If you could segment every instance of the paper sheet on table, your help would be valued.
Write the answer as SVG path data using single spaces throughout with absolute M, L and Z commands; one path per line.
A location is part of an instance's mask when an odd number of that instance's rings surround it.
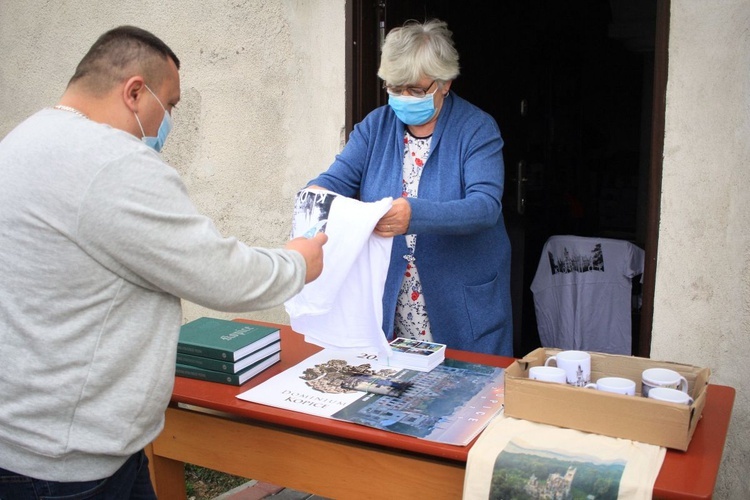
M 666 453 L 664 447 L 552 426 L 509 417 L 503 414 L 495 418 L 482 433 L 469 453 L 463 491 L 463 500 L 480 500 L 511 498 L 514 491 L 536 498 L 556 498 L 548 495 L 562 494 L 559 498 L 571 498 L 567 493 L 582 498 L 592 495 L 596 498 L 647 500 L 652 498 L 652 490 Z

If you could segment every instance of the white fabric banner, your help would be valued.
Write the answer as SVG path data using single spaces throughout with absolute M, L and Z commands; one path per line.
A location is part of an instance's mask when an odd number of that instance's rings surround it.
M 509 417 L 501 414 L 488 425 L 469 452 L 463 492 L 463 500 L 480 500 L 513 498 L 519 494 L 533 498 L 606 498 L 624 500 L 648 500 L 652 498 L 652 490 L 666 453 L 664 447 L 552 426 Z

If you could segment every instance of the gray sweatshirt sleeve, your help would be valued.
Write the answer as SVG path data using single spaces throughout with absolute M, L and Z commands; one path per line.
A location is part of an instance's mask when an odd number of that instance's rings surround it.
M 97 174 L 86 190 L 81 201 L 75 238 L 80 246 L 103 266 L 137 285 L 159 292 L 165 292 L 215 310 L 237 312 L 265 309 L 279 305 L 299 292 L 304 285 L 305 263 L 300 253 L 292 251 L 251 247 L 233 237 L 223 237 L 209 218 L 199 213 L 193 204 L 178 173 L 152 152 L 140 150 L 105 165 Z

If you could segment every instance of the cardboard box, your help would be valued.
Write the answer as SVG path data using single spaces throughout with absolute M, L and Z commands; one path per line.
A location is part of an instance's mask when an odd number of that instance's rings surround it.
M 710 369 L 643 358 L 592 352 L 591 382 L 605 376 L 616 376 L 628 378 L 636 382 L 636 396 L 629 396 L 529 379 L 528 370 L 533 366 L 543 365 L 546 359 L 561 350 L 540 347 L 509 366 L 505 372 L 505 415 L 547 424 L 615 437 L 619 437 L 685 451 L 692 437 L 706 401 L 706 387 L 709 383 Z M 695 402 L 690 406 L 658 401 L 640 396 L 642 371 L 653 367 L 669 368 L 680 373 L 688 380 L 689 393 Z

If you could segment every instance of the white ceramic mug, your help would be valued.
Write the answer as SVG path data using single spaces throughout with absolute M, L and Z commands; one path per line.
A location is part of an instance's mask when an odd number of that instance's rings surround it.
M 642 389 L 641 393 L 643 397 L 648 397 L 650 390 L 657 387 L 677 389 L 687 394 L 688 390 L 688 383 L 686 379 L 676 371 L 664 368 L 650 368 L 643 371 L 642 376 Z
M 626 395 L 634 395 L 635 393 L 636 383 L 630 379 L 619 377 L 602 377 L 597 380 L 596 383 L 592 383 L 586 384 L 585 388 L 593 388 L 601 391 Z
M 529 369 L 529 378 L 531 379 L 562 384 L 566 384 L 567 380 L 565 371 L 561 368 L 549 366 L 534 366 Z
M 652 387 L 648 393 L 648 398 L 667 402 L 690 405 L 695 401 L 686 393 L 677 389 L 665 387 Z
M 562 351 L 546 359 L 545 366 L 552 362 L 565 371 L 568 384 L 579 387 L 583 387 L 590 382 L 591 362 L 590 354 L 584 351 L 570 350 Z

